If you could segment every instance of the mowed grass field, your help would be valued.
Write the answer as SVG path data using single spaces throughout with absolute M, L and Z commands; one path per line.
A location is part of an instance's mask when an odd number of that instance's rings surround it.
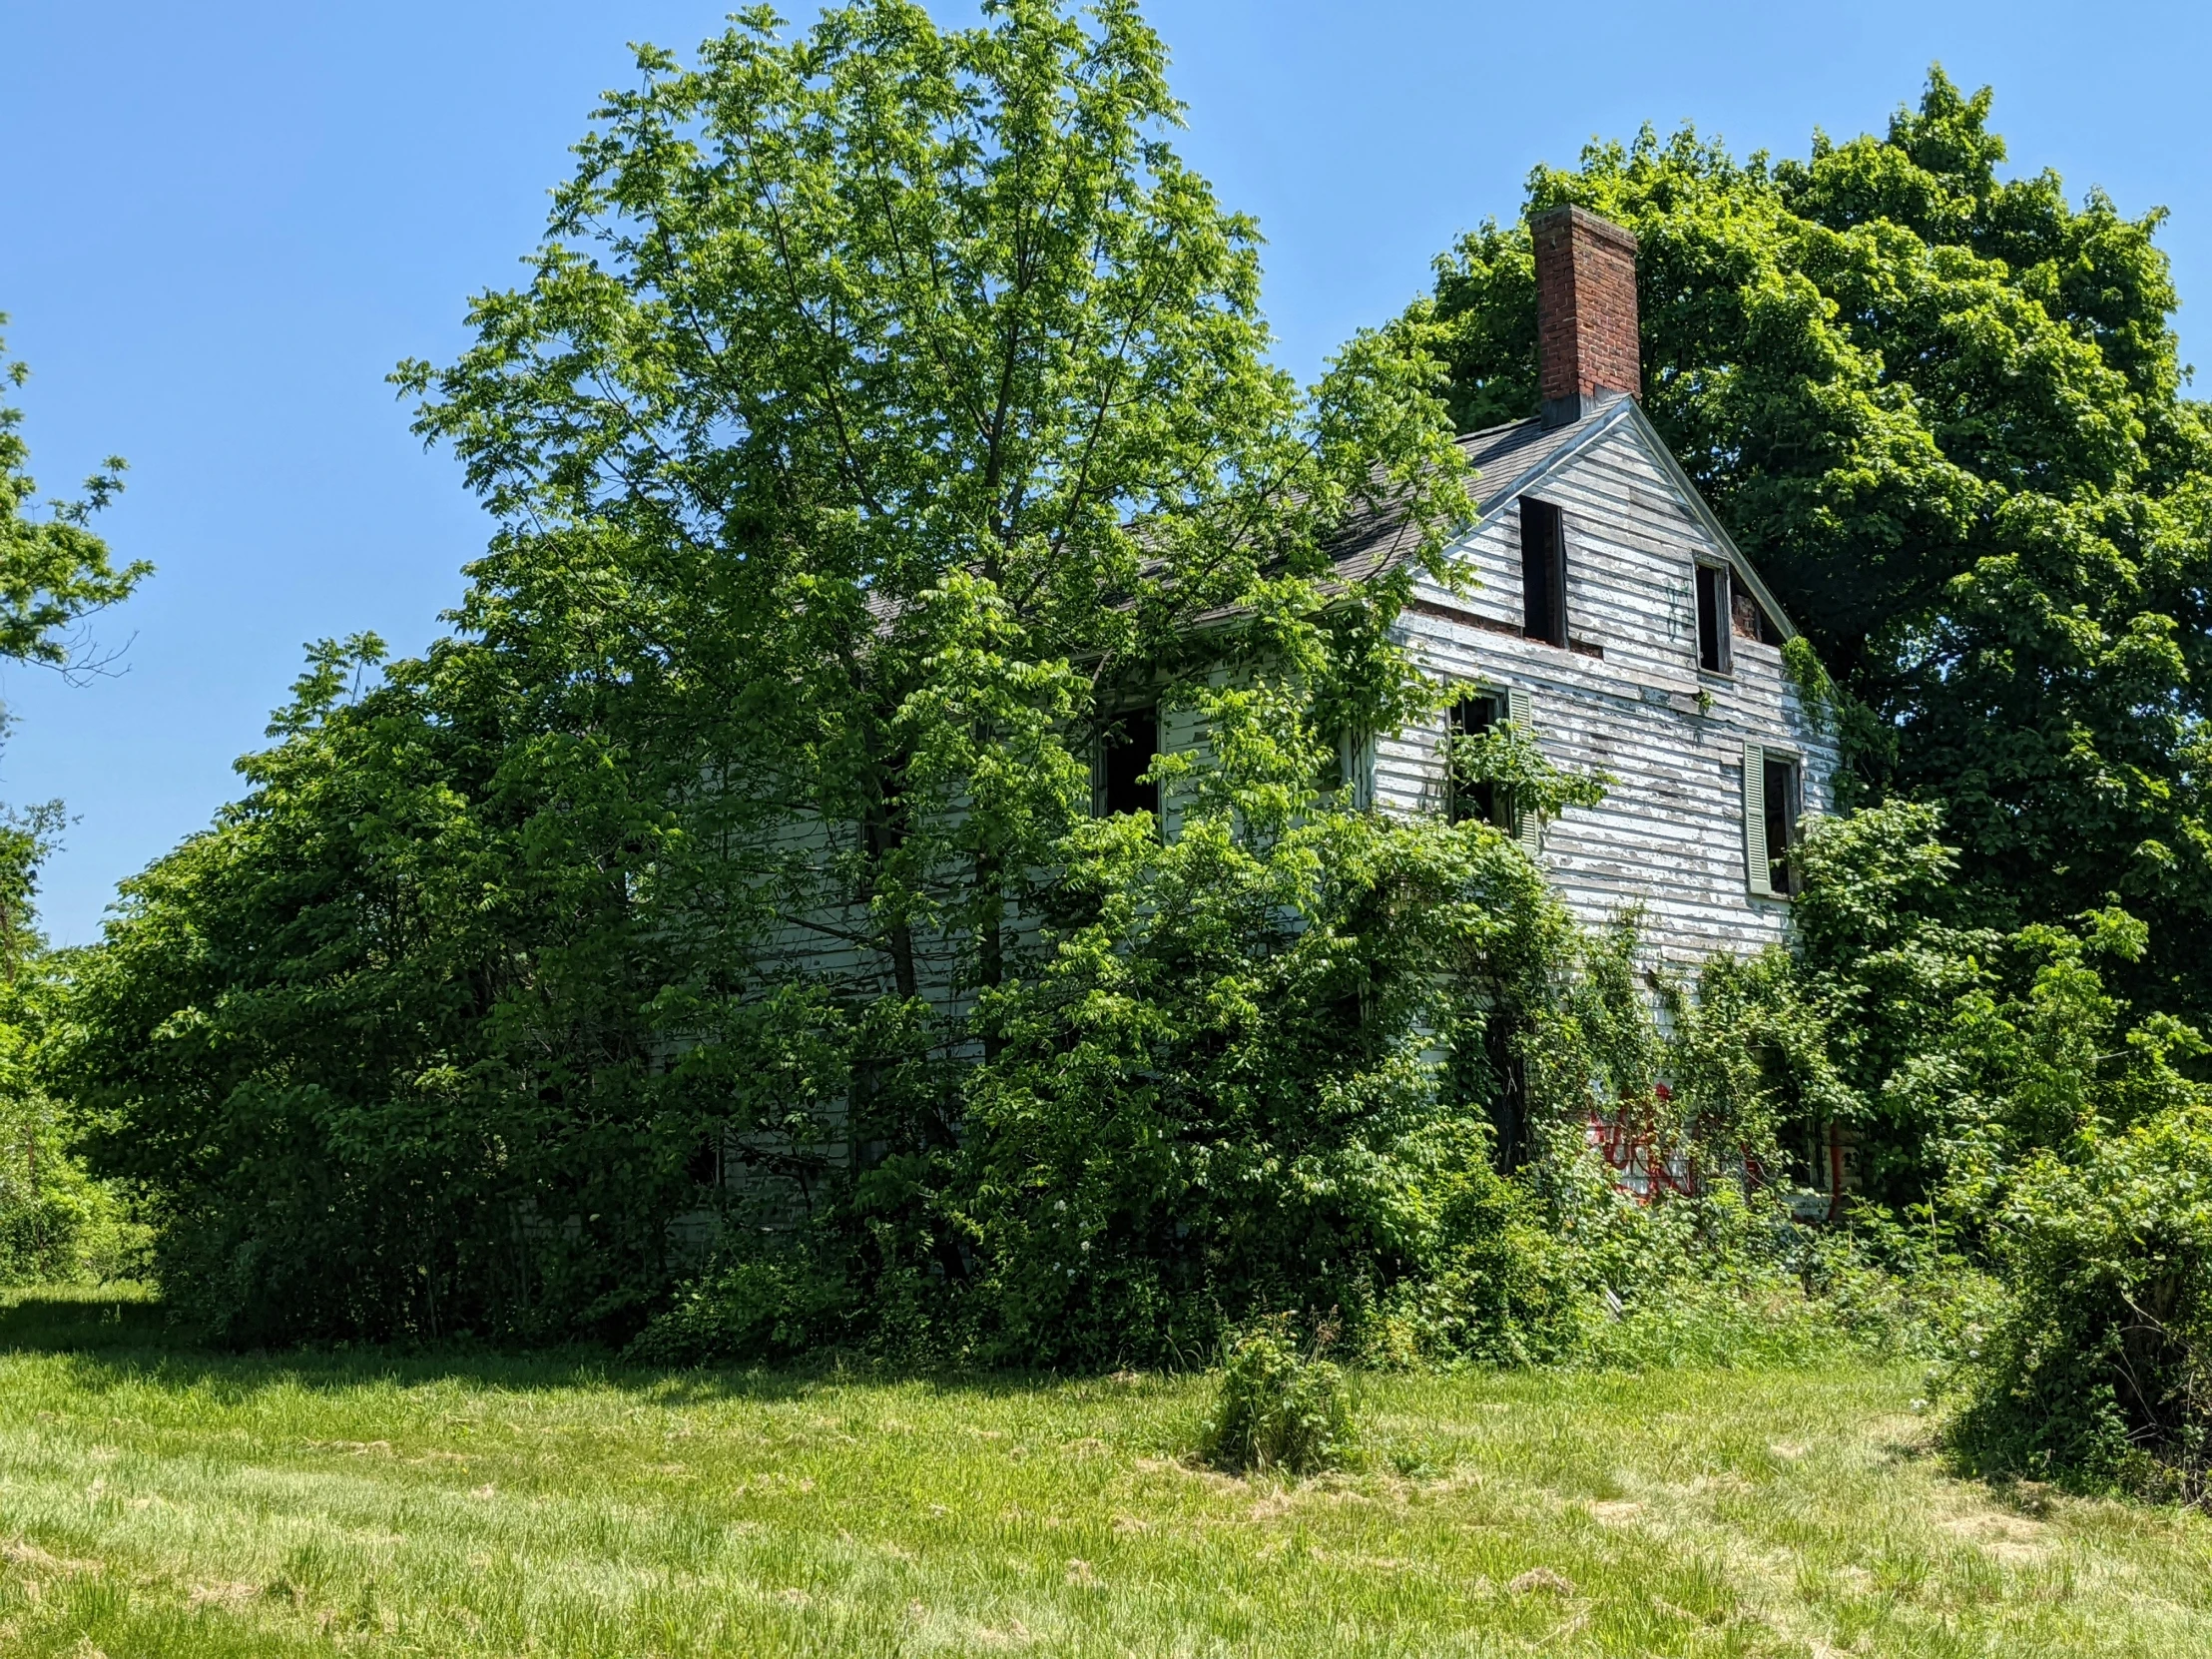
M 0 1306 L 0 1653 L 15 1655 L 682 1655 L 2212 1654 L 2212 1521 L 2201 1515 L 1987 1488 L 1941 1472 L 1914 1368 L 1373 1379 L 1365 1382 L 1368 1468 L 1295 1485 L 1227 1478 L 1183 1461 L 1209 1394 L 1203 1380 L 892 1382 L 770 1374 L 658 1375 L 571 1361 L 337 1355 L 231 1358 L 163 1348 L 155 1309 L 42 1293 Z

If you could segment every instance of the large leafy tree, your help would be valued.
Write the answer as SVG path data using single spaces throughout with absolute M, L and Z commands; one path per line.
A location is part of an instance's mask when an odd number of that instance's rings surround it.
M 104 541 L 89 528 L 89 519 L 119 492 L 124 461 L 113 456 L 87 481 L 82 499 L 52 503 L 44 513 L 36 511 L 37 485 L 27 469 L 29 456 L 18 408 L 0 402 L 0 659 L 78 672 L 98 667 L 99 659 L 75 631 L 86 616 L 124 600 L 153 567 L 142 560 L 117 568 Z M 4 342 L 0 342 L 0 381 L 19 388 L 29 376 L 24 363 L 4 360 Z
M 1940 800 L 1982 921 L 2004 927 L 2087 912 L 2113 893 L 2153 922 L 2152 944 L 2130 986 L 2139 998 L 2201 1015 L 2212 1009 L 2212 802 L 2208 797 L 2207 687 L 2212 684 L 2212 455 L 2201 405 L 2187 399 L 2168 319 L 2177 301 L 2152 213 L 2131 219 L 2096 191 L 2075 207 L 2049 171 L 2004 179 L 1987 89 L 1967 98 L 1937 69 L 1917 110 L 1901 111 L 1885 134 L 1838 144 L 1819 134 L 1805 159 L 1738 158 L 1692 131 L 1589 147 L 1574 168 L 1535 170 L 1527 209 L 1577 202 L 1639 235 L 1646 408 L 1853 699 L 1857 777 L 1873 791 Z M 1488 223 L 1438 261 L 1435 294 L 1414 309 L 1451 365 L 1456 413 L 1469 427 L 1530 414 L 1536 405 L 1533 276 L 1526 228 Z
M 162 1195 L 175 1281 L 233 1332 L 632 1323 L 675 1274 L 673 1218 L 774 1181 L 791 1211 L 842 1199 L 876 1261 L 959 1274 L 964 1259 L 921 1195 L 944 1183 L 971 1064 L 1007 1050 L 1014 988 L 1044 950 L 1040 919 L 1074 927 L 1101 899 L 1069 883 L 1066 837 L 1089 817 L 1091 737 L 1130 707 L 1268 676 L 1294 712 L 1270 732 L 1293 776 L 1311 781 L 1337 729 L 1388 720 L 1417 690 L 1382 641 L 1390 584 L 1325 605 L 1326 535 L 1353 504 L 1388 489 L 1440 534 L 1464 505 L 1434 370 L 1395 330 L 1359 339 L 1313 394 L 1268 363 L 1254 232 L 1176 158 L 1162 46 L 1129 5 L 1006 0 L 973 29 L 940 31 L 918 5 L 864 0 L 798 34 L 756 9 L 685 65 L 648 49 L 639 86 L 605 104 L 524 285 L 474 302 L 475 344 L 452 366 L 404 365 L 425 437 L 451 444 L 501 525 L 442 644 L 354 693 L 373 646 L 328 649 L 218 828 L 130 885 L 126 913 L 83 978 L 73 1087 L 98 1121 L 101 1158 Z M 709 1187 L 717 1156 L 752 1167 Z
M 0 1133 L 10 1153 L 0 1176 L 0 1272 L 54 1273 L 72 1269 L 84 1223 L 92 1212 L 110 1213 L 107 1192 L 91 1186 L 65 1154 L 54 1106 L 34 1077 L 55 975 L 35 924 L 33 901 L 39 871 L 65 820 L 61 802 L 0 812 Z M 114 660 L 88 640 L 81 627 L 88 616 L 126 598 L 152 568 L 143 560 L 119 567 L 89 521 L 121 488 L 122 459 L 110 456 L 74 501 L 51 502 L 40 510 L 19 408 L 0 401 L 0 661 L 42 666 L 72 678 L 99 673 Z M 28 380 L 26 364 L 8 359 L 0 341 L 0 382 L 14 389 Z M 0 710 L 0 736 L 9 722 Z
M 0 660 L 52 668 L 72 677 L 97 672 L 109 662 L 80 632 L 85 617 L 125 599 L 153 567 L 143 560 L 118 568 L 105 542 L 90 529 L 90 519 L 120 491 L 123 460 L 112 456 L 86 483 L 81 499 L 51 502 L 40 512 L 19 408 L 0 401 Z M 29 907 L 36 871 L 61 821 L 58 803 L 7 816 L 0 826 L 0 961 L 11 978 L 21 953 L 30 946 Z M 0 341 L 0 382 L 19 388 L 29 377 L 25 363 L 7 360 Z M 0 734 L 5 732 L 6 716 L 0 711 Z

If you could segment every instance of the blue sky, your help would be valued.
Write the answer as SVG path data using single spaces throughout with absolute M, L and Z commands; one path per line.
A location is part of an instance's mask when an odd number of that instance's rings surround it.
M 92 940 L 117 882 L 205 824 L 239 786 L 230 762 L 258 744 L 310 639 L 373 628 L 403 652 L 427 642 L 487 529 L 446 456 L 423 452 L 383 377 L 399 357 L 454 355 L 467 294 L 513 280 L 599 90 L 631 80 L 630 40 L 686 49 L 717 28 L 724 6 L 671 0 L 383 0 L 375 6 L 7 0 L 0 9 L 0 309 L 35 376 L 21 401 L 40 482 L 59 493 L 114 450 L 131 460 L 130 491 L 101 524 L 120 554 L 160 566 L 140 597 L 99 624 L 104 643 L 129 645 L 123 675 L 75 689 L 36 669 L 0 670 L 0 696 L 19 723 L 0 755 L 0 801 L 65 800 L 76 820 L 45 883 L 42 911 L 57 942 Z M 1840 137 L 1880 127 L 1937 59 L 1964 85 L 1991 83 L 2016 168 L 2056 168 L 2073 196 L 2102 185 L 2127 212 L 2171 208 L 2165 238 L 2185 301 L 2212 293 L 2212 194 L 2199 131 L 2212 11 L 2178 5 L 2085 6 L 1867 3 L 1856 6 L 1435 3 L 1431 0 L 1152 0 L 1191 117 L 1183 153 L 1268 235 L 1268 297 L 1284 363 L 1308 375 L 1349 331 L 1390 313 L 1422 286 L 1430 258 L 1483 216 L 1509 217 L 1533 163 L 1570 161 L 1585 139 L 1692 121 L 1736 147 L 1801 155 L 1816 125 Z M 2185 353 L 2212 349 L 2193 305 L 2179 318 Z

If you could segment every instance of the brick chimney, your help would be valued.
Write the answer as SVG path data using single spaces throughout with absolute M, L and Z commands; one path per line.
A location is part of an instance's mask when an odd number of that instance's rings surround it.
M 1549 210 L 1530 221 L 1535 261 L 1541 417 L 1548 427 L 1572 422 L 1618 393 L 1640 397 L 1641 381 L 1635 257 L 1638 243 L 1632 232 L 1571 205 Z

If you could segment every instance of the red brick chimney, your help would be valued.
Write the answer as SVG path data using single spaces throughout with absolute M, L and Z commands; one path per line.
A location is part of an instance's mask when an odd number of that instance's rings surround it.
M 1541 416 L 1548 427 L 1572 422 L 1618 393 L 1640 398 L 1641 381 L 1635 257 L 1638 243 L 1632 233 L 1581 208 L 1569 206 L 1549 210 L 1530 221 L 1535 261 Z

